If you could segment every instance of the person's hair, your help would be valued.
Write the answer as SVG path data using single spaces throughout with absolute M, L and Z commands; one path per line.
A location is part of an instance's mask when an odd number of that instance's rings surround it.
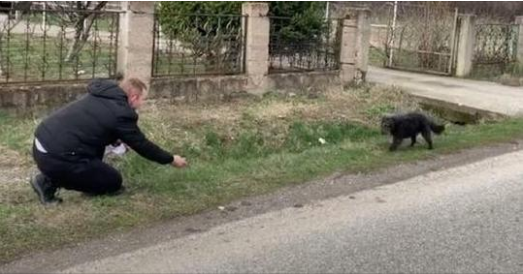
M 144 82 L 137 78 L 126 78 L 120 83 L 120 87 L 127 93 L 131 92 L 131 88 L 132 89 L 137 91 L 139 95 L 143 95 L 146 92 L 147 88 L 146 84 Z

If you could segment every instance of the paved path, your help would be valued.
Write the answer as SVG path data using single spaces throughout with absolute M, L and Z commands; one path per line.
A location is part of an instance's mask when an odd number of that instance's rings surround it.
M 523 117 L 523 87 L 514 87 L 506 86 L 491 82 L 464 79 L 407 72 L 380 68 L 376 67 L 370 67 L 367 79 L 370 82 L 385 84 L 395 85 L 402 88 L 416 96 L 437 102 L 443 102 L 471 110 L 484 111 L 497 114 L 510 116 Z
M 216 227 L 207 232 L 195 234 L 131 252 L 86 263 L 64 270 L 65 273 L 166 273 L 272 273 L 276 272 L 291 273 L 307 272 L 318 273 L 343 273 L 347 272 L 368 273 L 523 273 L 523 150 L 455 168 L 430 173 L 390 185 L 386 185 L 345 196 L 313 203 L 302 208 L 288 208 Z

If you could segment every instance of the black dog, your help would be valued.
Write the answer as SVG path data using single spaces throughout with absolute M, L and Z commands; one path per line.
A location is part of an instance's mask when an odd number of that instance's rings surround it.
M 420 132 L 428 144 L 428 149 L 433 149 L 431 134 L 431 132 L 438 134 L 442 133 L 445 128 L 443 125 L 438 125 L 430 118 L 423 114 L 415 112 L 410 113 L 384 116 L 381 122 L 381 130 L 383 134 L 391 134 L 393 137 L 393 142 L 388 150 L 395 151 L 405 138 L 411 138 L 412 141 L 411 146 L 415 145 L 417 136 Z

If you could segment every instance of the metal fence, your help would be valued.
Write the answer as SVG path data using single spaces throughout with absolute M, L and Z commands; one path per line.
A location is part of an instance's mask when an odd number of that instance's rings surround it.
M 0 9 L 0 83 L 39 82 L 74 80 L 98 78 L 108 78 L 116 75 L 118 30 L 119 26 L 119 13 L 106 11 L 63 9 L 37 9 Z
M 231 75 L 244 73 L 245 69 L 244 63 L 245 57 L 245 36 L 242 30 L 242 25 L 246 24 L 246 16 L 235 15 L 182 14 L 171 16 L 162 15 L 157 12 L 155 16 L 153 66 L 152 77 L 165 76 L 215 75 Z
M 455 8 L 450 8 L 445 2 L 425 2 L 421 4 L 413 4 L 405 2 L 396 2 L 389 6 L 389 24 L 387 36 L 386 54 L 381 56 L 386 56 L 386 66 L 393 68 L 412 71 L 417 71 L 435 74 L 451 75 L 454 69 L 456 50 L 456 36 L 458 20 L 458 10 Z
M 77 5 L 77 1 L 31 1 L 31 5 L 36 8 L 43 9 L 50 7 L 66 8 L 70 8 L 74 9 Z M 107 2 L 103 10 L 106 11 L 120 11 L 122 10 L 120 1 L 115 1 L 113 2 Z M 90 2 L 90 6 L 94 6 L 103 1 L 88 1 Z
M 339 56 L 341 40 L 341 20 L 335 19 L 330 19 L 315 26 L 300 27 L 298 23 L 292 18 L 270 16 L 269 69 L 269 73 L 274 73 L 306 71 L 322 71 L 335 70 L 339 69 Z
M 475 29 L 476 37 L 474 55 L 474 64 L 508 64 L 516 61 L 519 29 L 519 25 L 515 24 L 504 24 L 500 23 L 498 24 L 476 24 Z

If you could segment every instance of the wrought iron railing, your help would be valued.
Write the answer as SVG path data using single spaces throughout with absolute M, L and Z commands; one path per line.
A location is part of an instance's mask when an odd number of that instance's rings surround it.
M 110 78 L 116 74 L 119 20 L 119 13 L 106 11 L 92 10 L 56 9 L 10 9 L 0 9 L 0 83 L 40 82 L 90 79 L 95 78 Z
M 301 71 L 318 71 L 335 70 L 339 69 L 339 63 L 341 20 L 335 19 L 330 19 L 314 27 L 300 28 L 293 18 L 270 16 L 269 69 L 269 73 L 275 73 Z
M 498 24 L 476 24 L 475 37 L 474 64 L 508 64 L 516 61 L 518 41 L 519 25 L 515 24 Z
M 167 16 L 157 12 L 155 18 L 153 64 L 152 76 L 174 76 L 209 75 L 231 75 L 244 73 L 245 43 L 245 38 L 241 25 L 246 23 L 246 16 L 238 15 L 183 14 Z

